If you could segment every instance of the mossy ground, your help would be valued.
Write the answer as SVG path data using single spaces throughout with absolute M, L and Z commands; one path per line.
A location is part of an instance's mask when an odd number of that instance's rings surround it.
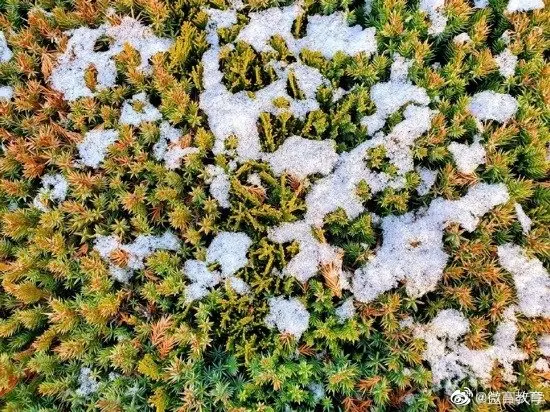
M 231 174 L 231 209 L 222 209 L 209 195 L 205 172 L 206 164 L 225 166 L 229 159 L 211 154 L 214 138 L 198 103 L 202 79 L 201 55 L 207 50 L 205 7 L 226 8 L 224 1 L 189 0 L 51 1 L 0 0 L 0 26 L 15 57 L 0 66 L 0 84 L 14 86 L 14 100 L 0 104 L 0 279 L 0 403 L 6 411 L 100 410 L 105 411 L 180 410 L 272 411 L 289 407 L 298 410 L 453 410 L 444 393 L 432 390 L 430 368 L 422 361 L 423 343 L 398 324 L 407 315 L 424 324 L 441 309 L 456 308 L 466 314 L 472 326 L 465 342 L 473 349 L 486 347 L 505 308 L 516 300 L 512 277 L 496 263 L 496 246 L 510 241 L 520 245 L 548 266 L 550 262 L 550 192 L 547 153 L 550 136 L 550 67 L 548 63 L 550 9 L 504 15 L 505 1 L 490 1 L 490 8 L 476 10 L 466 0 L 451 0 L 446 4 L 447 29 L 440 37 L 428 36 L 429 23 L 414 1 L 374 0 L 371 14 L 364 15 L 362 1 L 304 1 L 308 15 L 346 11 L 349 23 L 377 29 L 378 55 L 373 57 L 337 55 L 331 61 L 314 52 L 303 52 L 302 61 L 318 69 L 332 83 L 318 90 L 319 108 L 302 121 L 287 115 L 262 115 L 258 123 L 263 150 L 273 152 L 289 135 L 335 140 L 339 152 L 350 150 L 368 137 L 358 121 L 375 110 L 368 91 L 374 83 L 388 79 L 392 53 L 414 59 L 411 81 L 426 89 L 437 113 L 430 132 L 415 142 L 415 164 L 439 170 L 437 182 L 428 195 L 417 196 L 418 175 L 411 173 L 403 190 L 387 189 L 373 197 L 364 189 L 369 212 L 384 216 L 419 209 L 436 197 L 457 198 L 474 182 L 506 183 L 512 200 L 485 216 L 475 232 L 467 234 L 454 225 L 444 234 L 445 247 L 451 258 L 437 289 L 419 299 L 408 298 L 403 286 L 385 294 L 371 304 L 359 304 L 357 317 L 340 324 L 334 310 L 340 303 L 319 275 L 303 285 L 293 278 L 272 276 L 298 251 L 296 245 L 281 246 L 267 240 L 267 228 L 302 217 L 307 189 L 289 176 L 276 177 L 264 163 L 249 161 Z M 67 39 L 66 30 L 103 23 L 110 7 L 119 15 L 132 15 L 153 28 L 156 34 L 176 41 L 170 51 L 153 58 L 153 76 L 140 74 L 135 52 L 128 48 L 117 57 L 118 86 L 68 104 L 46 81 Z M 187 280 L 182 270 L 184 260 L 203 257 L 212 238 L 222 230 L 245 232 L 253 240 L 248 265 L 239 275 L 250 285 L 253 293 L 241 296 L 222 285 L 201 301 L 188 304 L 184 298 Z M 478 126 L 467 110 L 467 97 L 488 88 L 515 96 L 520 105 L 516 119 L 503 125 L 488 123 L 485 128 L 487 162 L 473 175 L 459 174 L 446 147 L 451 142 L 471 142 Z M 164 118 L 187 133 L 201 153 L 190 155 L 183 166 L 171 172 L 153 158 L 152 147 L 158 138 L 158 125 L 119 126 L 117 122 L 123 101 L 142 90 L 152 96 Z M 116 234 L 129 243 L 137 234 L 157 234 L 170 229 L 184 241 L 178 253 L 157 251 L 125 286 L 110 278 L 107 265 L 92 248 L 95 234 Z M 221 59 L 225 83 L 233 92 L 258 90 L 273 80 L 274 74 L 264 66 L 274 53 L 277 60 L 293 61 L 281 39 L 273 39 L 274 52 L 259 53 L 242 43 Z M 344 266 L 351 271 L 364 264 L 382 238 L 367 213 L 351 221 L 337 211 L 326 218 L 323 236 L 344 250 Z M 518 382 L 505 385 L 496 367 L 489 387 L 496 391 L 543 391 L 548 399 L 548 375 L 531 369 L 538 356 L 537 337 L 550 331 L 550 320 L 520 317 L 517 343 L 531 357 L 515 365 Z M 301 297 L 312 317 L 300 342 L 265 326 L 268 297 L 281 294 Z M 76 146 L 85 132 L 101 125 L 121 131 L 100 170 L 75 169 Z M 30 206 L 46 172 L 63 173 L 71 186 L 66 200 L 46 213 Z M 500 36 L 511 30 L 510 49 L 520 58 L 515 76 L 505 81 L 490 58 L 505 48 Z M 239 15 L 239 25 L 219 32 L 222 43 L 232 42 L 247 19 L 247 12 L 284 4 L 267 0 L 248 0 Z M 90 366 L 102 389 L 88 398 L 76 395 L 81 366 Z M 533 221 L 533 229 L 525 236 L 515 217 L 513 202 L 520 202 Z M 251 171 L 258 173 L 266 190 L 260 193 L 245 180 Z M 313 383 L 323 384 L 326 396 L 317 401 L 308 387 Z M 467 31 L 473 43 L 457 47 L 451 39 Z M 334 104 L 332 92 L 341 86 L 352 91 Z M 305 17 L 293 27 L 296 36 L 304 31 Z M 387 122 L 388 129 L 401 120 L 399 112 Z M 388 167 L 381 152 L 378 167 Z M 524 407 L 542 411 L 543 406 Z

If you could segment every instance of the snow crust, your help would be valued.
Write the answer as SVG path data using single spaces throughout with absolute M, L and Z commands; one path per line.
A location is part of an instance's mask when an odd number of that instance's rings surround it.
M 272 328 L 276 327 L 281 333 L 287 333 L 292 335 L 298 340 L 308 328 L 310 315 L 303 304 L 297 298 L 285 298 L 281 296 L 277 297 L 269 298 L 269 314 L 265 319 L 265 323 Z
M 480 141 L 480 137 L 476 136 L 473 144 L 470 145 L 453 142 L 449 144 L 448 149 L 453 156 L 456 166 L 461 173 L 472 174 L 479 165 L 485 163 L 486 159 L 486 152 Z
M 84 78 L 86 70 L 93 66 L 97 71 L 97 89 L 115 87 L 117 74 L 114 57 L 122 51 L 127 43 L 139 53 L 141 61 L 137 69 L 148 75 L 151 71 L 149 59 L 157 53 L 167 51 L 172 44 L 172 40 L 155 36 L 150 28 L 142 25 L 139 21 L 129 17 L 124 17 L 119 25 L 113 26 L 104 24 L 95 29 L 82 27 L 66 32 L 70 37 L 65 51 L 59 58 L 56 66 L 53 70 L 50 79 L 52 88 L 64 94 L 66 100 L 72 101 L 82 97 L 90 97 L 94 94 L 86 85 Z M 103 36 L 107 36 L 111 40 L 107 51 L 95 51 L 94 47 L 97 41 Z
M 441 277 L 449 257 L 443 248 L 443 231 L 451 223 L 458 223 L 468 232 L 474 231 L 482 216 L 498 205 L 507 202 L 509 198 L 506 187 L 501 184 L 492 185 L 480 183 L 471 187 L 465 196 L 457 200 L 434 199 L 426 210 L 410 212 L 400 216 L 390 216 L 382 218 L 383 243 L 374 257 L 363 267 L 355 271 L 352 284 L 352 290 L 356 299 L 362 302 L 370 302 L 381 294 L 397 286 L 400 281 L 405 281 L 407 294 L 412 297 L 419 297 L 434 289 Z
M 164 250 L 177 251 L 180 246 L 180 240 L 171 231 L 166 231 L 163 235 L 159 236 L 149 235 L 138 235 L 133 242 L 125 245 L 121 243 L 119 238 L 114 235 L 105 236 L 101 235 L 97 236 L 94 245 L 94 249 L 98 251 L 99 255 L 110 263 L 110 272 L 111 276 L 122 283 L 126 283 L 131 279 L 134 270 L 144 269 L 144 260 L 158 250 Z M 122 266 L 115 264 L 112 259 L 111 254 L 119 249 L 127 255 L 127 260 L 126 265 Z
M 104 159 L 106 155 L 108 147 L 118 139 L 119 135 L 117 130 L 109 129 L 96 129 L 86 133 L 82 142 L 76 145 L 79 152 L 80 160 L 84 165 L 94 168 L 98 168 L 100 164 Z
M 519 308 L 524 315 L 530 317 L 536 317 L 541 316 L 546 318 L 550 318 L 550 276 L 548 272 L 544 267 L 541 261 L 535 258 L 528 258 L 524 251 L 519 246 L 508 243 L 498 247 L 498 256 L 500 265 L 505 269 L 512 274 L 518 299 L 518 304 Z
M 476 94 L 471 99 L 468 108 L 474 117 L 481 121 L 488 120 L 494 120 L 500 123 L 504 123 L 514 117 L 519 107 L 516 99 L 508 94 L 502 94 L 487 90 Z
M 442 310 L 428 325 L 417 325 L 413 327 L 415 337 L 426 340 L 427 347 L 422 358 L 430 363 L 433 383 L 436 388 L 446 387 L 447 391 L 456 389 L 456 383 L 467 377 L 478 381 L 483 385 L 487 385 L 491 378 L 491 371 L 496 364 L 499 368 L 505 381 L 514 383 L 513 362 L 527 359 L 528 356 L 518 348 L 515 341 L 518 331 L 513 307 L 509 307 L 505 312 L 503 319 L 497 327 L 493 340 L 493 345 L 485 349 L 479 350 L 471 350 L 459 340 L 469 331 L 469 322 L 463 314 L 453 309 Z

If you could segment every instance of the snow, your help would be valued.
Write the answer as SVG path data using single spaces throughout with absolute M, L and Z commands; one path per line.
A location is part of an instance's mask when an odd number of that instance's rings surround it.
M 66 32 L 70 37 L 65 51 L 59 58 L 56 66 L 53 70 L 50 79 L 52 88 L 64 94 L 66 100 L 72 101 L 82 97 L 92 97 L 93 93 L 86 85 L 84 78 L 86 70 L 93 65 L 97 71 L 97 89 L 115 87 L 117 74 L 114 57 L 122 51 L 127 43 L 140 54 L 140 63 L 137 69 L 148 75 L 151 71 L 149 59 L 157 53 L 167 51 L 172 44 L 172 40 L 156 37 L 150 28 L 142 25 L 139 21 L 129 17 L 124 17 L 118 26 L 104 24 L 95 29 L 82 27 Z M 111 42 L 107 51 L 94 51 L 95 42 L 103 36 L 107 36 Z
M 335 311 L 336 315 L 340 321 L 340 322 L 344 322 L 349 319 L 350 319 L 354 316 L 356 312 L 355 307 L 353 302 L 353 298 L 349 298 L 343 302 Z
M 477 8 L 486 8 L 489 4 L 489 0 L 474 0 L 474 7 Z
M 538 341 L 539 345 L 539 350 L 542 355 L 548 357 L 550 357 L 550 334 L 545 334 L 540 337 Z
M 504 123 L 514 117 L 518 109 L 518 104 L 515 98 L 507 94 L 496 93 L 496 92 L 487 90 L 476 94 L 471 98 L 468 108 L 474 117 L 481 121 L 488 120 L 494 120 L 500 123 Z
M 539 9 L 544 9 L 544 0 L 509 0 L 506 10 L 508 12 L 518 12 L 534 10 Z
M 230 182 L 229 177 L 223 169 L 219 166 L 212 165 L 208 165 L 206 169 L 209 176 L 210 176 L 206 182 L 210 184 L 209 190 L 212 197 L 218 201 L 219 205 L 223 208 L 228 208 L 231 206 L 229 198 L 229 191 L 231 186 Z
M 404 59 L 402 56 L 396 55 L 392 64 L 391 69 L 390 80 L 387 82 L 376 83 L 370 90 L 370 97 L 376 107 L 376 112 L 361 119 L 361 124 L 367 127 L 367 134 L 372 135 L 383 127 L 387 118 L 402 107 L 409 103 L 415 103 L 419 105 L 428 105 L 430 101 L 426 92 L 423 88 L 413 85 L 407 78 L 412 61 Z
M 168 230 L 162 236 L 146 235 L 138 235 L 133 242 L 125 245 L 121 243 L 119 238 L 113 235 L 106 236 L 102 235 L 98 235 L 95 240 L 94 247 L 101 257 L 110 262 L 110 272 L 113 277 L 120 282 L 127 283 L 130 279 L 134 270 L 144 269 L 144 260 L 157 250 L 164 250 L 177 251 L 180 246 L 180 240 Z M 111 254 L 118 250 L 123 251 L 127 256 L 127 261 L 124 267 L 119 266 L 112 262 Z
M 8 101 L 12 99 L 13 97 L 14 90 L 13 89 L 11 86 L 0 86 L 0 101 Z
M 453 38 L 453 42 L 457 45 L 461 45 L 469 43 L 472 41 L 468 33 L 464 32 L 463 32 Z
M 524 211 L 522 207 L 519 203 L 515 203 L 515 209 L 518 220 L 519 221 L 522 228 L 522 230 L 524 234 L 528 234 L 531 228 L 532 222 L 531 220 Z
M 518 61 L 518 57 L 510 52 L 512 51 L 507 48 L 497 56 L 494 58 L 497 65 L 500 73 L 503 77 L 508 78 L 512 77 L 514 75 L 516 67 Z
M 189 154 L 198 153 L 200 149 L 193 147 L 181 147 L 180 140 L 182 134 L 180 130 L 171 126 L 168 122 L 164 121 L 160 124 L 160 136 L 158 141 L 153 148 L 153 153 L 156 160 L 164 160 L 165 167 L 170 170 L 176 169 L 181 166 L 182 159 Z
M 186 297 L 186 301 L 189 302 L 203 298 L 209 293 L 209 290 L 219 284 L 223 279 L 227 279 L 231 287 L 239 294 L 245 294 L 249 292 L 250 288 L 243 280 L 234 276 L 236 272 L 247 265 L 248 261 L 246 255 L 249 249 L 252 244 L 252 240 L 243 232 L 219 232 L 210 244 L 207 250 L 205 262 L 197 260 L 187 260 L 184 265 L 184 271 L 186 275 L 192 283 L 187 288 Z M 220 271 L 216 271 L 208 269 L 208 264 L 218 263 L 220 267 Z
M 422 358 L 430 364 L 434 387 L 439 388 L 444 387 L 449 391 L 456 389 L 456 384 L 463 379 L 468 377 L 479 382 L 485 386 L 489 384 L 493 367 L 497 361 L 505 381 L 510 382 L 515 381 L 513 370 L 513 362 L 526 359 L 527 355 L 517 347 L 515 340 L 518 330 L 513 307 L 509 307 L 504 314 L 503 320 L 498 325 L 493 339 L 494 345 L 478 351 L 470 349 L 459 339 L 469 331 L 469 322 L 463 314 L 453 309 L 447 309 L 440 311 L 434 319 L 426 325 L 417 325 L 413 327 L 415 337 L 425 340 L 427 346 Z
M 0 33 L 0 63 L 9 61 L 12 58 L 13 54 L 11 50 L 9 48 L 4 34 L 1 30 Z
M 498 247 L 498 255 L 499 263 L 504 269 L 512 274 L 518 299 L 518 304 L 519 308 L 524 315 L 530 317 L 550 317 L 550 277 L 548 272 L 544 267 L 541 261 L 535 258 L 529 258 L 519 246 L 508 243 Z
M 85 165 L 96 169 L 106 156 L 107 148 L 117 140 L 119 136 L 117 130 L 105 129 L 96 129 L 86 133 L 82 142 L 77 145 L 81 162 Z
M 416 168 L 416 170 L 420 176 L 421 180 L 420 184 L 417 188 L 417 193 L 421 196 L 427 195 L 434 184 L 437 178 L 438 172 L 437 170 L 432 170 L 422 167 Z
M 444 4 L 444 0 L 420 0 L 419 10 L 426 12 L 430 20 L 431 24 L 430 28 L 428 29 L 428 33 L 434 35 L 438 35 L 444 31 L 447 23 L 447 17 L 443 13 Z
M 486 153 L 484 148 L 480 143 L 480 137 L 476 136 L 474 139 L 474 143 L 470 145 L 453 142 L 449 144 L 448 149 L 453 156 L 456 166 L 461 173 L 472 174 L 480 164 L 484 164 L 486 160 Z
M 221 268 L 221 273 L 223 277 L 228 277 L 232 275 L 241 268 L 245 267 L 248 261 L 246 254 L 252 243 L 251 239 L 244 233 L 239 232 L 219 232 L 208 247 L 206 258 L 206 263 L 211 263 L 218 262 Z
M 120 124 L 138 126 L 143 122 L 154 122 L 161 119 L 162 116 L 158 109 L 150 103 L 147 96 L 144 92 L 140 92 L 132 97 L 131 99 L 124 102 L 119 121 Z M 139 111 L 134 108 L 136 104 L 141 106 Z
M 251 173 L 247 178 L 247 183 L 257 187 L 263 187 L 262 183 L 261 178 L 258 173 Z
M 352 290 L 356 299 L 362 302 L 370 302 L 383 293 L 397 286 L 400 281 L 405 281 L 407 294 L 412 297 L 419 297 L 434 290 L 443 273 L 449 257 L 444 250 L 442 238 L 444 229 L 452 222 L 460 224 L 468 233 L 475 230 L 480 218 L 494 207 L 509 201 L 506 187 L 501 184 L 492 185 L 480 183 L 471 187 L 465 196 L 457 200 L 434 199 L 427 209 L 398 216 L 385 216 L 382 222 L 383 242 L 376 254 L 366 265 L 355 271 L 352 284 Z
M 44 198 L 46 198 L 53 202 L 61 202 L 65 200 L 69 186 L 67 181 L 62 174 L 48 174 L 43 176 L 41 180 L 42 184 L 38 194 L 33 201 L 33 205 L 40 210 L 44 212 L 49 210 L 49 207 L 43 203 Z
M 221 29 L 222 28 L 227 28 L 237 23 L 237 14 L 235 10 L 229 9 L 225 10 L 211 9 L 206 9 L 207 14 L 209 15 L 209 19 L 211 22 L 215 22 L 216 27 Z
M 99 385 L 95 378 L 92 374 L 92 370 L 88 367 L 81 367 L 80 373 L 78 381 L 80 386 L 75 392 L 80 396 L 86 397 L 98 391 Z
M 297 298 L 290 298 L 286 299 L 281 296 L 277 297 L 273 297 L 269 299 L 269 306 L 270 310 L 268 315 L 265 320 L 266 324 L 272 328 L 276 327 L 281 333 L 287 333 L 292 335 L 297 339 L 299 339 L 308 327 L 310 315 L 303 304 Z
M 325 175 L 329 174 L 338 160 L 338 156 L 335 150 L 335 144 L 333 140 L 316 141 L 307 139 L 297 136 L 291 136 L 285 140 L 283 144 L 273 153 L 268 153 L 264 154 L 264 160 L 270 164 L 271 168 L 276 175 L 280 175 L 285 172 L 289 173 L 297 178 L 302 179 L 310 175 L 318 173 Z
M 543 358 L 539 358 L 535 363 L 533 366 L 534 366 L 534 369 L 543 372 L 550 372 L 550 363 L 546 360 Z

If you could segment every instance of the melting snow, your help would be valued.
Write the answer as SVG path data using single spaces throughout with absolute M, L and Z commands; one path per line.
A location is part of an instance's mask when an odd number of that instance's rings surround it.
M 473 173 L 478 166 L 485 163 L 486 157 L 486 153 L 484 148 L 480 143 L 480 137 L 476 136 L 473 144 L 470 145 L 453 142 L 448 146 L 448 150 L 452 153 L 453 157 L 458 169 L 462 173 L 469 174 Z
M 124 101 L 119 122 L 122 124 L 138 126 L 143 122 L 153 122 L 161 119 L 162 117 L 161 112 L 149 102 L 146 93 L 142 92 L 133 96 L 131 100 Z M 141 110 L 136 110 L 135 105 L 139 105 Z
M 182 134 L 180 130 L 175 128 L 165 121 L 160 124 L 160 136 L 158 141 L 153 148 L 153 153 L 156 160 L 164 160 L 165 166 L 168 169 L 172 170 L 181 166 L 182 159 L 189 154 L 198 153 L 200 149 L 193 147 L 181 147 L 180 142 L 181 134 Z
M 4 34 L 1 30 L 0 33 L 0 62 L 6 62 L 10 60 L 12 58 L 13 54 L 11 50 L 9 48 Z
M 513 76 L 515 72 L 516 66 L 518 61 L 518 57 L 510 52 L 508 48 L 495 57 L 495 61 L 499 69 L 500 74 L 505 78 L 509 78 Z
M 85 165 L 96 169 L 103 160 L 104 160 L 108 147 L 118 139 L 118 131 L 109 129 L 96 129 L 86 133 L 82 142 L 77 145 L 81 161 Z
M 340 322 L 344 322 L 349 319 L 350 319 L 354 316 L 356 312 L 355 307 L 353 302 L 353 298 L 349 298 L 343 302 L 337 309 L 336 307 L 336 316 L 339 318 Z
M 511 12 L 515 12 L 520 11 L 518 12 L 540 9 L 544 8 L 544 0 L 510 0 L 507 6 L 506 11 Z
M 482 121 L 487 120 L 494 120 L 500 123 L 503 123 L 514 117 L 518 109 L 518 104 L 515 98 L 507 94 L 502 94 L 487 90 L 474 95 L 471 99 L 468 107 L 473 116 Z
M 207 181 L 210 185 L 210 193 L 214 199 L 216 199 L 221 207 L 225 208 L 229 208 L 231 206 L 229 198 L 229 191 L 231 186 L 230 182 L 229 177 L 221 167 L 213 165 L 208 165 L 206 170 L 210 177 Z
M 68 189 L 68 183 L 62 174 L 47 174 L 42 177 L 42 187 L 33 202 L 33 205 L 40 210 L 45 212 L 49 210 L 49 207 L 43 203 L 44 197 L 54 202 L 61 202 L 65 200 Z
M 417 189 L 418 195 L 422 196 L 426 195 L 435 183 L 438 174 L 438 170 L 431 170 L 423 167 L 419 167 L 416 171 L 420 174 L 421 181 Z
M 427 33 L 437 35 L 444 31 L 447 23 L 447 17 L 443 13 L 444 4 L 444 0 L 421 0 L 420 3 L 419 9 L 427 13 L 429 17 L 431 24 L 430 28 L 429 28 Z
M 522 228 L 523 233 L 526 234 L 530 231 L 532 223 L 531 219 L 530 219 L 524 211 L 522 207 L 519 203 L 515 203 L 515 209 L 518 220 L 519 221 Z
M 81 367 L 80 373 L 78 381 L 80 386 L 75 392 L 80 396 L 86 397 L 96 392 L 99 388 L 99 384 L 96 380 L 92 375 L 92 370 L 87 367 Z
M 12 99 L 13 97 L 13 88 L 9 86 L 0 86 L 0 101 L 7 101 Z

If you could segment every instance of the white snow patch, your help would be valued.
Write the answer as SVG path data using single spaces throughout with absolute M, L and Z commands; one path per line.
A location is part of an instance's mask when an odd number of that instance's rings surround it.
M 125 43 L 129 45 L 139 53 L 141 62 L 137 68 L 147 75 L 151 70 L 149 59 L 157 53 L 167 51 L 172 43 L 172 39 L 160 38 L 155 36 L 150 28 L 142 25 L 139 21 L 129 17 L 124 17 L 118 26 L 104 24 L 95 29 L 83 27 L 66 32 L 70 37 L 65 51 L 60 57 L 50 77 L 52 88 L 63 93 L 66 100 L 72 101 L 82 97 L 90 97 L 94 94 L 86 85 L 84 78 L 86 70 L 93 65 L 97 71 L 97 89 L 115 87 L 117 74 L 114 57 L 123 51 Z M 94 51 L 95 44 L 103 35 L 112 40 L 107 51 Z
M 550 372 L 550 364 L 547 360 L 543 358 L 539 358 L 535 363 L 533 366 L 534 366 L 534 369 L 543 372 Z
M 535 258 L 528 258 L 524 251 L 518 246 L 509 243 L 498 247 L 498 256 L 500 265 L 513 275 L 514 282 L 519 303 L 519 308 L 524 315 L 530 317 L 536 317 L 541 316 L 546 318 L 550 317 L 550 277 L 548 272 L 544 267 L 541 261 Z
M 187 147 L 183 148 L 180 144 L 181 132 L 179 129 L 175 128 L 165 121 L 160 124 L 160 136 L 158 141 L 153 148 L 153 153 L 156 160 L 164 160 L 165 166 L 168 169 L 172 170 L 181 166 L 182 159 L 189 154 L 198 153 L 199 149 L 195 147 Z
M 520 12 L 533 10 L 540 9 L 544 8 L 544 0 L 510 0 L 505 11 L 510 12 Z
M 464 32 L 457 35 L 453 38 L 453 42 L 457 45 L 461 45 L 469 43 L 472 41 L 468 33 Z
M 61 202 L 65 200 L 68 189 L 68 183 L 64 176 L 60 174 L 48 174 L 43 176 L 41 180 L 42 184 L 38 194 L 33 201 L 33 205 L 40 210 L 44 212 L 50 209 L 43 201 L 46 198 L 53 202 Z
M 428 325 L 416 325 L 414 329 L 415 337 L 424 339 L 428 345 L 422 357 L 430 363 L 432 374 L 433 383 L 436 388 L 444 387 L 449 391 L 456 389 L 456 384 L 463 379 L 468 377 L 480 381 L 482 385 L 487 385 L 491 378 L 491 371 L 497 361 L 499 364 L 505 381 L 510 382 L 516 381 L 513 371 L 513 362 L 527 359 L 527 355 L 518 348 L 515 339 L 518 332 L 513 306 L 505 311 L 504 318 L 498 326 L 493 339 L 494 345 L 482 350 L 472 350 L 458 340 L 469 331 L 469 323 L 464 315 L 453 309 L 442 310 Z
M 539 350 L 542 355 L 548 357 L 550 357 L 550 334 L 544 334 L 544 335 L 540 337 L 538 341 L 539 345 Z
M 417 188 L 417 192 L 421 197 L 427 194 L 435 183 L 438 174 L 438 170 L 432 170 L 423 167 L 419 167 L 415 170 L 420 174 L 421 182 Z
M 527 215 L 524 211 L 522 207 L 519 203 L 515 203 L 515 209 L 518 220 L 519 221 L 522 228 L 523 233 L 526 234 L 531 230 L 532 222 L 532 221 Z
M 515 98 L 507 94 L 502 94 L 487 90 L 476 94 L 471 99 L 468 108 L 474 117 L 481 121 L 488 120 L 494 120 L 500 123 L 503 123 L 514 117 L 518 109 L 518 104 Z
M 77 145 L 81 162 L 85 165 L 96 169 L 103 160 L 104 160 L 108 147 L 118 139 L 119 135 L 117 130 L 107 129 L 96 129 L 86 133 L 82 142 Z
M 119 120 L 120 124 L 138 126 L 143 122 L 154 122 L 162 118 L 162 116 L 158 109 L 150 103 L 147 96 L 144 92 L 140 92 L 132 97 L 131 99 L 124 102 Z M 139 111 L 135 109 L 133 105 L 137 105 L 141 106 Z
M 513 76 L 515 72 L 516 66 L 518 61 L 518 57 L 510 52 L 512 51 L 507 48 L 497 56 L 494 59 L 499 69 L 500 74 L 505 78 L 509 78 Z
M 171 231 L 166 231 L 162 236 L 144 235 L 137 236 L 133 242 L 125 245 L 121 243 L 118 237 L 113 235 L 106 236 L 102 235 L 97 236 L 94 245 L 94 249 L 98 251 L 99 255 L 110 263 L 110 272 L 113 277 L 120 282 L 127 283 L 130 279 L 134 270 L 144 269 L 144 260 L 157 250 L 164 250 L 177 251 L 180 246 L 180 241 Z M 111 261 L 111 253 L 119 249 L 123 251 L 127 254 L 128 259 L 125 267 L 118 266 Z
M 449 144 L 448 149 L 452 155 L 459 171 L 466 174 L 472 174 L 479 165 L 485 163 L 486 159 L 486 152 L 484 148 L 480 143 L 480 137 L 476 136 L 474 139 L 474 143 L 470 145 L 453 142 Z
M 474 7 L 477 8 L 485 8 L 489 5 L 489 1 L 487 0 L 474 0 Z
M 426 210 L 410 212 L 400 216 L 390 216 L 383 218 L 382 228 L 383 232 L 383 243 L 375 256 L 363 267 L 355 271 L 352 287 L 355 298 L 362 302 L 370 302 L 383 293 L 397 286 L 399 281 L 405 280 L 407 295 L 414 297 L 419 297 L 434 289 L 441 277 L 449 257 L 443 248 L 443 230 L 452 222 L 458 223 L 468 232 L 474 231 L 481 217 L 487 213 L 494 207 L 508 201 L 508 192 L 503 184 L 492 185 L 481 183 L 471 187 L 465 196 L 457 200 L 434 199 Z
M 14 90 L 13 89 L 11 86 L 0 86 L 0 101 L 8 101 L 12 99 L 13 97 Z
M 80 396 L 86 397 L 98 391 L 99 384 L 95 378 L 92 374 L 92 370 L 88 367 L 81 367 L 80 373 L 78 381 L 80 386 L 76 389 L 76 393 Z
M 238 270 L 246 266 L 248 262 L 246 255 L 252 243 L 251 239 L 243 232 L 220 232 L 212 241 L 207 250 L 206 258 L 206 262 L 195 260 L 189 260 L 184 263 L 184 271 L 187 276 L 192 282 L 187 288 L 186 297 L 187 302 L 201 299 L 209 293 L 209 290 L 217 285 L 224 279 L 228 279 L 230 286 L 239 294 L 245 294 L 249 292 L 250 288 L 243 280 L 233 276 Z M 210 270 L 206 264 L 219 263 L 221 272 Z
M 297 298 L 290 298 L 286 299 L 280 295 L 279 297 L 274 297 L 269 299 L 269 303 L 270 311 L 265 320 L 266 324 L 271 328 L 275 327 L 282 333 L 287 333 L 293 335 L 298 340 L 308 327 L 310 315 L 303 304 Z
M 438 35 L 444 31 L 447 23 L 447 17 L 443 13 L 444 4 L 444 0 L 420 0 L 419 10 L 426 12 L 430 20 L 431 24 L 430 28 L 428 30 L 428 34 Z
M 9 48 L 4 34 L 1 30 L 0 33 L 0 62 L 6 62 L 10 60 L 12 58 L 13 54 L 11 50 Z
M 335 312 L 340 322 L 344 322 L 349 319 L 350 319 L 354 316 L 356 312 L 355 307 L 353 302 L 353 298 L 349 298 L 343 302 L 336 310 Z
M 209 176 L 210 176 L 206 182 L 210 184 L 210 188 L 209 190 L 212 197 L 218 201 L 219 205 L 223 208 L 228 208 L 231 206 L 229 198 L 229 191 L 231 186 L 230 182 L 229 177 L 223 169 L 219 166 L 212 165 L 208 165 L 206 169 Z
M 409 69 L 412 63 L 412 61 L 396 55 L 392 64 L 390 78 L 389 82 L 383 82 L 375 84 L 370 91 L 370 97 L 376 107 L 376 111 L 373 115 L 366 116 L 361 119 L 361 124 L 367 127 L 368 134 L 372 135 L 383 127 L 387 118 L 405 105 L 411 103 L 415 103 L 419 105 L 428 105 L 430 101 L 425 89 L 414 85 L 407 79 Z
M 273 153 L 266 153 L 263 157 L 270 165 L 273 171 L 276 175 L 280 175 L 285 172 L 289 173 L 298 178 L 303 179 L 309 175 L 319 173 L 325 175 L 329 174 L 338 160 L 338 156 L 335 150 L 335 143 L 331 140 L 318 141 L 306 139 L 298 136 L 291 136 L 285 140 L 283 144 Z

